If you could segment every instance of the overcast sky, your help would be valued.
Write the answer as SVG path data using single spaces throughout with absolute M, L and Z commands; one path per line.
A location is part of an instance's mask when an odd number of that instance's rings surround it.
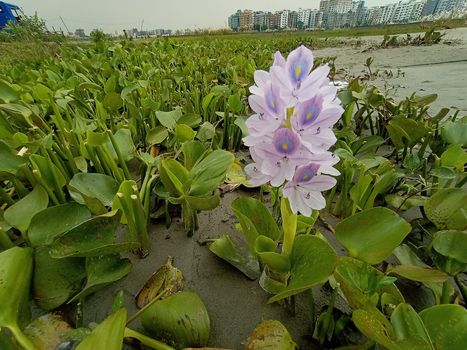
M 125 28 L 140 28 L 143 21 L 143 29 L 151 29 L 162 28 L 166 29 L 205 28 L 221 28 L 227 26 L 227 17 L 238 9 L 267 10 L 272 11 L 284 9 L 313 8 L 318 8 L 319 0 L 210 0 L 95 0 L 9 0 L 5 1 L 21 6 L 27 15 L 33 15 L 35 11 L 45 20 L 48 27 L 57 29 L 61 28 L 65 29 L 59 18 L 61 16 L 70 30 L 74 32 L 76 28 L 84 28 L 88 34 L 93 28 L 100 28 L 107 32 L 120 31 Z M 394 2 L 398 0 L 366 0 L 366 6 L 374 6 Z

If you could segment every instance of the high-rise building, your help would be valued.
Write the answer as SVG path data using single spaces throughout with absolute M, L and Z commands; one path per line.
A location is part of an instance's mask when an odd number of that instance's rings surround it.
M 452 10 L 454 6 L 454 0 L 439 0 L 439 1 L 436 8 L 434 12 L 434 16 L 439 15 L 445 12 L 448 12 Z
M 235 14 L 231 15 L 228 19 L 228 24 L 230 28 L 234 31 L 238 31 L 238 30 L 240 26 L 240 18 L 241 10 L 238 10 Z
M 288 27 L 288 20 L 290 11 L 288 10 L 284 10 L 280 12 L 279 28 L 284 29 Z
M 421 16 L 422 17 L 433 15 L 434 11 L 435 11 L 438 4 L 439 0 L 427 0 L 424 6 L 422 11 Z
M 249 10 L 243 10 L 239 15 L 239 29 L 244 30 L 252 30 L 253 28 L 253 11 Z

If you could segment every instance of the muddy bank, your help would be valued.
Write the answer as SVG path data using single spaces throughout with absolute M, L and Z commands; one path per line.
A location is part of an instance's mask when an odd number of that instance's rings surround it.
M 392 48 L 380 48 L 376 47 L 383 41 L 383 36 L 367 37 L 363 38 L 364 43 L 358 48 L 349 47 L 320 49 L 314 51 L 316 57 L 336 56 L 336 68 L 342 68 L 355 76 L 364 70 L 363 65 L 368 57 L 375 58 L 371 69 L 389 70 L 393 71 L 395 78 L 389 81 L 397 88 L 394 96 L 401 98 L 415 92 L 422 94 L 428 94 L 437 93 L 439 97 L 431 108 L 436 111 L 443 107 L 454 107 L 462 111 L 467 112 L 466 84 L 467 80 L 467 27 L 443 31 L 447 34 L 443 39 L 443 43 L 429 46 L 408 46 Z

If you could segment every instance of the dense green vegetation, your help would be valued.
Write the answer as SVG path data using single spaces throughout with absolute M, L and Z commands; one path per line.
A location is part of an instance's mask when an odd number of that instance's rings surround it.
M 194 293 L 183 290 L 183 274 L 169 262 L 160 269 L 136 297 L 140 312 L 128 318 L 122 295 L 117 296 L 108 318 L 91 331 L 82 324 L 80 311 L 87 296 L 131 273 L 131 261 L 119 254 L 130 251 L 140 257 L 171 252 L 149 251 L 150 218 L 164 220 L 169 227 L 174 216 L 182 216 L 185 232 L 191 237 L 198 227 L 197 213 L 217 207 L 220 201 L 218 187 L 227 180 L 233 187 L 250 185 L 242 169 L 250 160 L 241 139 L 248 133 L 244 122 L 252 114 L 247 99 L 255 70 L 270 68 L 275 50 L 287 53 L 302 44 L 315 48 L 330 42 L 313 33 L 288 35 L 240 36 L 112 42 L 102 38 L 88 45 L 64 44 L 52 56 L 0 65 L 0 349 L 49 349 L 66 340 L 79 344 L 76 349 L 120 349 L 124 339 L 134 338 L 151 348 L 165 350 L 207 346 L 211 324 L 202 300 Z M 466 160 L 467 117 L 447 108 L 435 112 L 429 109 L 437 95 L 409 96 L 398 102 L 372 83 L 379 73 L 370 71 L 363 76 L 349 78 L 348 86 L 338 94 L 345 111 L 334 129 L 338 140 L 332 151 L 339 157 L 337 185 L 326 193 L 327 208 L 308 217 L 291 213 L 280 189 L 265 185 L 258 189 L 258 199 L 240 197 L 231 205 L 245 242 L 233 242 L 227 234 L 217 239 L 209 249 L 252 279 L 259 278 L 259 284 L 270 296 L 269 300 L 293 308 L 296 294 L 305 293 L 310 300 L 310 334 L 318 347 L 354 346 L 358 349 L 465 349 L 467 344 L 467 323 L 465 274 L 467 267 Z M 294 341 L 279 322 L 266 322 L 256 329 L 246 344 L 246 349 L 295 349 Z M 44 313 L 75 307 L 73 327 L 50 313 L 31 322 L 28 311 L 33 301 Z M 411 307 L 398 282 L 410 283 L 432 296 L 424 305 Z M 339 256 L 324 232 L 323 223 L 330 215 L 341 220 L 332 230 L 347 256 Z M 316 309 L 311 288 L 321 284 L 331 292 L 324 309 Z M 139 315 L 149 337 L 126 326 Z M 327 62 L 333 67 L 333 59 L 315 60 L 315 68 Z M 346 310 L 337 308 L 337 297 L 347 304 Z M 417 214 L 409 223 L 408 209 Z M 272 201 L 272 209 L 262 201 L 266 197 Z M 55 342 L 44 345 L 44 338 Z

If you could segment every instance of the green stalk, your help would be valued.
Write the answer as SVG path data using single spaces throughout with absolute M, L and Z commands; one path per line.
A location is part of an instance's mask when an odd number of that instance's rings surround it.
M 132 338 L 136 339 L 141 342 L 141 343 L 147 347 L 157 350 L 177 350 L 172 347 L 166 344 L 149 337 L 142 334 L 129 328 L 125 328 L 124 335 L 125 338 Z
M 63 204 L 66 202 L 65 195 L 59 183 L 58 178 L 58 177 L 52 163 L 51 159 L 48 157 L 45 159 L 47 160 L 47 164 L 49 168 L 49 172 L 51 172 L 52 176 L 55 193 L 59 202 Z
M 193 211 L 186 202 L 182 204 L 182 216 L 184 225 L 185 233 L 186 231 L 188 237 L 192 237 L 194 233 L 195 228 L 194 227 L 194 222 Z
M 450 304 L 450 296 L 451 288 L 450 281 L 448 278 L 443 284 L 441 300 L 441 304 Z
M 107 133 L 109 137 L 117 155 L 120 165 L 123 170 L 125 179 L 130 181 L 131 177 L 129 170 L 125 161 L 123 158 L 121 151 L 117 143 L 113 134 L 108 130 L 107 129 Z
M 112 176 L 113 175 L 108 163 L 106 156 L 103 151 L 102 147 L 98 146 L 94 148 L 97 154 L 97 157 L 104 170 L 104 173 L 110 176 Z M 115 179 L 119 182 L 122 182 L 117 179 Z
M 51 159 L 53 163 L 60 171 L 65 178 L 66 182 L 68 183 L 73 175 L 74 174 L 71 174 L 66 170 L 64 165 L 63 163 L 52 150 L 47 150 L 47 153 L 48 155 Z
M 131 239 L 135 241 L 138 240 L 138 233 L 136 228 L 135 219 L 132 212 L 130 204 L 128 203 L 126 198 L 124 194 L 118 191 L 117 196 L 119 198 L 120 204 L 126 217 L 128 229 L 131 236 Z
M 103 168 L 94 151 L 94 150 L 89 144 L 85 143 L 85 147 L 87 151 L 93 165 L 97 171 L 99 173 L 104 174 L 106 173 Z
M 15 326 L 9 326 L 10 331 L 11 331 L 21 347 L 25 350 L 38 350 L 38 349 L 33 343 L 23 332 L 19 327 Z
M 20 197 L 24 197 L 28 195 L 29 193 L 29 192 L 18 178 L 14 178 L 12 181 L 13 184 L 16 189 L 16 190 Z
M 32 172 L 37 182 L 38 183 L 45 189 L 49 196 L 49 197 L 54 205 L 59 205 L 60 203 L 52 190 L 43 179 L 41 174 L 39 170 L 35 169 Z
M 0 229 L 0 247 L 1 247 L 6 250 L 7 249 L 14 247 L 14 245 L 9 236 L 8 235 L 7 231 L 6 233 L 1 227 Z
M 23 164 L 20 168 L 20 170 L 30 183 L 33 187 L 37 182 L 33 175 L 32 171 L 31 170 L 27 164 Z
M 150 246 L 147 228 L 147 219 L 141 201 L 136 194 L 130 196 L 131 200 L 132 207 L 136 223 L 136 226 L 140 243 L 142 248 L 146 251 L 150 250 Z
M 454 278 L 455 281 L 458 286 L 464 300 L 464 303 L 467 303 L 467 287 L 461 280 L 459 276 L 461 275 L 459 274 L 457 274 Z
M 295 238 L 297 225 L 297 220 L 298 216 L 292 212 L 289 202 L 287 198 L 283 197 L 280 204 L 281 209 L 281 213 L 282 223 L 284 234 L 282 250 L 282 255 L 287 256 L 291 254 Z
M 127 319 L 126 325 L 128 326 L 130 324 L 136 319 L 140 316 L 150 307 L 157 301 L 163 297 L 168 293 L 171 288 L 170 285 L 157 295 L 139 310 L 137 312 Z
M 0 188 L 0 197 L 3 201 L 5 203 L 9 206 L 11 206 L 15 203 L 4 189 L 1 185 Z
M 118 166 L 116 162 L 110 153 L 110 152 L 107 147 L 103 146 L 98 146 L 98 148 L 102 149 L 102 150 L 105 155 L 106 160 L 115 178 L 118 182 L 122 182 L 126 179 L 122 175 Z

